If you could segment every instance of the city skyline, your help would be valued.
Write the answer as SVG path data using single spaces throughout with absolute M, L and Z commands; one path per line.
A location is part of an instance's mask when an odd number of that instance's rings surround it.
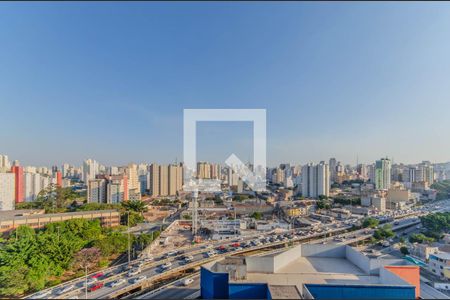
M 79 164 L 87 158 L 94 158 L 107 165 L 124 165 L 131 161 L 167 163 L 182 159 L 182 113 L 184 108 L 262 108 L 267 110 L 267 164 L 274 165 L 285 162 L 301 163 L 318 162 L 334 156 L 345 163 L 368 162 L 387 156 L 399 162 L 416 163 L 425 160 L 447 163 L 450 144 L 444 129 L 450 126 L 450 119 L 441 116 L 442 112 L 450 110 L 448 77 L 450 41 L 450 6 L 446 3 L 329 3 L 286 3 L 279 5 L 268 3 L 131 3 L 125 7 L 120 3 L 40 3 L 38 7 L 3 2 L 0 23 L 0 37 L 3 41 L 0 75 L 0 138 L 4 141 L 0 150 L 26 165 Z M 230 153 L 251 161 L 251 124 L 206 124 L 199 127 L 199 160 L 223 162 Z

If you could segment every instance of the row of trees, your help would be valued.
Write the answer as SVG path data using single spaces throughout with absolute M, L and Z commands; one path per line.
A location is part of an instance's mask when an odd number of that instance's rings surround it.
M 85 267 L 91 269 L 108 266 L 109 262 L 120 254 L 126 252 L 128 248 L 128 235 L 119 228 L 102 228 L 98 220 L 73 219 L 68 221 L 51 223 L 41 230 L 35 230 L 27 226 L 20 226 L 6 239 L 1 240 L 0 251 L 0 296 L 17 296 L 27 292 L 40 290 L 47 286 L 51 286 L 60 282 L 61 278 L 68 278 L 82 275 Z M 131 235 L 131 243 L 142 249 L 148 245 L 159 236 L 161 232 L 157 231 L 152 233 L 144 233 L 136 237 Z M 91 260 L 89 264 L 84 259 L 88 254 Z

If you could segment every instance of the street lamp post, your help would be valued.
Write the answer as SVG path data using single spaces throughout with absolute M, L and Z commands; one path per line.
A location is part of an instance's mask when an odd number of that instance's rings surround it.
M 87 269 L 87 265 L 85 265 L 85 299 L 88 299 L 87 290 L 88 292 L 87 282 L 87 278 L 88 274 Z

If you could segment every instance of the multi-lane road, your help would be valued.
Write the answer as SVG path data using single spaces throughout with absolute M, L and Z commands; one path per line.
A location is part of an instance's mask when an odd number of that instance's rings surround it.
M 85 278 L 76 279 L 26 297 L 27 298 L 63 298 L 82 299 L 86 297 L 91 299 L 96 298 L 114 298 L 121 294 L 135 289 L 151 287 L 152 282 L 159 279 L 217 258 L 221 256 L 244 253 L 250 251 L 278 246 L 287 246 L 293 243 L 302 243 L 311 241 L 323 243 L 333 241 L 347 244 L 370 237 L 374 231 L 365 229 L 343 233 L 352 229 L 351 225 L 340 224 L 337 228 L 324 228 L 320 233 L 305 229 L 299 229 L 288 233 L 278 234 L 272 232 L 244 237 L 232 240 L 210 242 L 204 245 L 197 245 L 181 248 L 171 255 L 166 254 L 146 261 L 142 258 L 133 261 L 131 265 L 124 264 L 106 269 L 96 281 L 88 285 L 88 288 L 100 283 L 98 290 L 85 293 Z M 432 210 L 423 209 L 395 217 L 404 219 L 391 222 L 394 226 L 394 230 L 417 224 L 417 215 L 425 214 Z M 141 273 L 129 276 L 129 268 L 138 267 Z M 170 266 L 163 270 L 162 265 L 170 262 Z M 342 240 L 335 240 L 334 236 L 339 234 Z M 121 284 L 114 286 L 112 283 L 120 280 Z M 134 283 L 138 278 L 142 278 L 142 282 Z M 89 279 L 93 277 L 94 274 L 90 274 Z M 184 260 L 187 256 L 190 260 Z

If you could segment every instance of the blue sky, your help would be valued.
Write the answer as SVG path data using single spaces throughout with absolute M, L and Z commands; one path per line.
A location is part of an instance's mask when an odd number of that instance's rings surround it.
M 361 162 L 371 162 L 384 155 L 408 163 L 426 160 L 441 162 L 450 160 L 450 117 L 450 3 L 331 3 L 291 2 L 231 3 L 219 2 L 167 3 L 145 2 L 79 3 L 11 3 L 0 3 L 0 152 L 20 160 L 22 164 L 49 165 L 65 162 L 80 164 L 82 160 L 91 157 L 105 164 L 124 164 L 130 162 L 169 162 L 182 159 L 182 114 L 184 108 L 263 108 L 267 110 L 268 163 L 321 161 L 333 156 L 346 163 L 355 163 L 357 154 Z M 207 123 L 198 128 L 198 159 L 223 161 L 232 151 L 244 160 L 252 159 L 252 126 L 247 123 Z

